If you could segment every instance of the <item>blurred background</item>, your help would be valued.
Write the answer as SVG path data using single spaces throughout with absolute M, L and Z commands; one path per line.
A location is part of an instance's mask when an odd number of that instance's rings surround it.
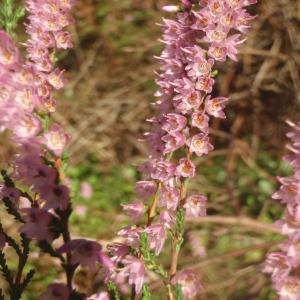
M 198 174 L 191 184 L 191 189 L 200 191 L 209 196 L 208 213 L 212 217 L 203 222 L 186 224 L 185 242 L 180 261 L 180 268 L 193 268 L 202 278 L 204 289 L 197 299 L 224 300 L 266 300 L 277 299 L 271 289 L 269 279 L 260 272 L 262 262 L 266 253 L 277 246 L 281 239 L 280 235 L 269 225 L 282 216 L 283 207 L 271 200 L 271 195 L 278 187 L 276 176 L 285 176 L 291 173 L 290 167 L 280 160 L 285 150 L 287 125 L 284 120 L 300 121 L 300 81 L 299 77 L 300 55 L 300 2 L 296 0 L 264 0 L 252 8 L 252 13 L 257 15 L 247 40 L 241 49 L 238 63 L 230 61 L 220 66 L 215 95 L 230 96 L 231 100 L 227 108 L 227 120 L 214 120 L 211 132 L 215 149 L 210 155 L 197 160 Z M 120 204 L 134 200 L 134 183 L 140 177 L 135 168 L 147 157 L 146 147 L 138 141 L 149 127 L 145 119 L 153 114 L 151 103 L 155 92 L 154 73 L 158 62 L 152 57 L 160 53 L 162 46 L 159 40 L 162 29 L 157 25 L 162 16 L 169 17 L 160 7 L 173 1 L 148 0 L 79 0 L 75 11 L 76 24 L 72 29 L 75 41 L 73 49 L 60 55 L 59 65 L 68 70 L 68 86 L 62 93 L 58 94 L 59 106 L 55 119 L 64 124 L 72 139 L 68 149 L 70 164 L 66 172 L 72 181 L 74 200 L 74 211 L 72 222 L 74 236 L 88 236 L 106 243 L 115 237 L 115 233 L 130 221 L 121 213 Z M 40 257 L 37 252 L 30 259 L 39 272 L 23 300 L 33 300 L 46 285 L 59 277 L 49 257 Z M 92 275 L 97 279 L 92 286 L 82 269 L 76 278 L 77 284 L 86 291 L 93 292 L 99 290 L 103 284 L 101 272 Z M 5 163 L 11 155 L 11 147 L 3 142 L 0 147 L 0 160 Z M 156 289 L 152 299 L 161 299 L 161 284 L 154 279 L 150 286 Z M 168 247 L 161 261 L 166 267 L 169 263 Z M 7 226 L 13 227 L 13 222 L 7 221 Z

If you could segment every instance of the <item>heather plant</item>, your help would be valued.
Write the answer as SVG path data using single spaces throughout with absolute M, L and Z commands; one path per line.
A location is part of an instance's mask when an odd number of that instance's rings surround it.
M 166 6 L 165 11 L 177 13 L 175 19 L 164 19 L 162 26 L 164 30 L 162 41 L 165 47 L 159 59 L 161 66 L 156 81 L 159 87 L 156 95 L 159 99 L 155 104 L 157 108 L 157 115 L 148 120 L 152 125 L 152 131 L 145 134 L 145 140 L 149 146 L 150 154 L 149 160 L 140 167 L 143 179 L 136 184 L 137 201 L 123 206 L 125 211 L 134 222 L 133 226 L 122 229 L 118 234 L 122 239 L 122 243 L 109 244 L 109 252 L 116 267 L 108 274 L 116 284 L 120 285 L 127 279 L 132 288 L 132 300 L 142 293 L 144 300 L 149 298 L 149 288 L 147 284 L 147 269 L 160 276 L 166 287 L 168 299 L 193 299 L 201 289 L 201 281 L 192 270 L 178 270 L 178 262 L 181 248 L 184 241 L 184 226 L 186 218 L 200 218 L 206 215 L 207 196 L 201 193 L 191 194 L 188 190 L 188 181 L 195 176 L 196 167 L 193 161 L 194 156 L 202 157 L 214 149 L 209 140 L 209 123 L 211 118 L 225 118 L 224 108 L 229 99 L 215 96 L 213 92 L 218 63 L 224 62 L 228 59 L 237 60 L 237 47 L 245 41 L 245 35 L 253 18 L 245 9 L 257 1 L 207 1 L 182 1 L 182 6 Z M 158 260 L 168 238 L 171 244 L 170 269 L 166 271 Z M 143 216 L 146 215 L 146 222 L 143 226 Z
M 0 120 L 1 130 L 9 130 L 11 134 L 11 139 L 16 146 L 16 153 L 8 171 L 2 171 L 3 182 L 1 183 L 0 194 L 8 214 L 12 215 L 20 224 L 20 243 L 6 232 L 1 224 L 0 229 L 1 242 L 0 263 L 1 271 L 8 284 L 8 293 L 11 299 L 20 299 L 24 290 L 31 280 L 34 274 L 34 269 L 23 275 L 31 244 L 36 244 L 42 252 L 60 260 L 61 266 L 65 273 L 66 279 L 65 283 L 54 282 L 38 299 L 82 299 L 86 296 L 75 290 L 73 283 L 74 273 L 80 265 L 92 271 L 96 268 L 97 263 L 105 259 L 101 245 L 94 241 L 83 239 L 72 239 L 69 228 L 69 219 L 72 209 L 70 198 L 70 191 L 63 170 L 65 161 L 63 153 L 69 139 L 62 126 L 51 119 L 51 114 L 55 112 L 56 104 L 53 94 L 64 86 L 64 70 L 55 67 L 56 55 L 57 50 L 72 48 L 71 34 L 66 29 L 73 21 L 70 11 L 74 4 L 74 0 L 27 0 L 26 5 L 28 20 L 25 25 L 28 38 L 24 44 L 27 56 L 23 59 L 19 49 L 9 33 L 16 27 L 16 22 L 22 15 L 22 9 L 14 9 L 13 1 L 5 1 L 2 6 L 2 26 L 8 31 L 0 30 L 0 81 L 1 85 Z M 7 245 L 14 249 L 19 261 L 16 274 L 8 267 L 5 251 Z
M 247 7 L 258 2 L 254 0 L 182 0 L 180 5 L 163 7 L 165 11 L 175 16 L 170 19 L 163 19 L 161 26 L 164 31 L 161 40 L 165 48 L 158 58 L 161 66 L 156 75 L 156 81 L 158 86 L 155 116 L 149 119 L 153 130 L 144 134 L 149 150 L 149 160 L 140 167 L 141 179 L 135 185 L 136 199 L 132 203 L 122 204 L 133 225 L 119 230 L 116 242 L 109 243 L 106 254 L 99 243 L 90 239 L 72 237 L 70 230 L 70 217 L 72 210 L 70 183 L 64 171 L 67 163 L 66 147 L 70 139 L 62 125 L 53 121 L 52 115 L 56 109 L 55 91 L 65 87 L 64 71 L 56 67 L 58 50 L 72 48 L 72 39 L 68 28 L 74 21 L 70 12 L 76 1 L 70 0 L 26 0 L 27 20 L 25 25 L 28 38 L 24 44 L 25 48 L 18 47 L 14 39 L 16 26 L 25 12 L 11 0 L 4 0 L 1 7 L 0 32 L 0 129 L 10 131 L 10 138 L 16 148 L 16 153 L 7 170 L 1 172 L 0 196 L 8 214 L 15 218 L 19 231 L 19 237 L 12 236 L 0 221 L 0 269 L 8 287 L 0 291 L 0 299 L 5 299 L 6 293 L 12 299 L 20 299 L 35 275 L 35 270 L 26 268 L 30 250 L 37 246 L 40 252 L 58 260 L 65 275 L 65 281 L 52 282 L 37 299 L 103 299 L 121 299 L 123 294 L 131 294 L 131 299 L 152 299 L 150 278 L 160 279 L 167 292 L 160 298 L 177 299 L 198 299 L 203 283 L 198 275 L 192 270 L 179 268 L 181 248 L 188 242 L 197 253 L 203 247 L 194 234 L 185 230 L 185 222 L 206 216 L 207 196 L 200 190 L 196 193 L 190 191 L 189 183 L 196 173 L 196 158 L 208 155 L 214 148 L 209 137 L 212 118 L 226 119 L 224 110 L 229 98 L 218 95 L 215 86 L 215 79 L 218 74 L 218 66 L 229 59 L 237 61 L 238 48 L 245 40 L 253 17 L 247 11 Z M 287 217 L 280 224 L 290 241 L 282 246 L 282 253 L 269 254 L 265 272 L 271 272 L 275 288 L 282 299 L 299 299 L 299 282 L 295 274 L 297 267 L 297 203 L 293 199 L 297 197 L 297 169 L 292 179 L 280 179 L 284 187 L 273 196 L 288 204 Z M 92 273 L 97 273 L 99 264 L 103 268 L 107 291 L 88 296 L 74 286 L 74 276 L 79 267 L 85 268 Z M 295 155 L 287 159 L 297 168 L 299 126 L 292 124 L 296 131 L 290 135 L 293 143 L 291 148 Z M 17 260 L 16 270 L 10 268 L 7 249 L 15 251 Z M 89 184 L 85 184 L 80 191 L 83 197 L 90 197 L 91 191 Z M 167 270 L 161 260 L 162 254 L 169 252 Z
M 267 257 L 263 271 L 270 274 L 272 279 L 274 289 L 277 293 L 280 300 L 295 300 L 299 299 L 300 291 L 299 264 L 300 266 L 299 255 L 299 199 L 299 146 L 300 130 L 299 123 L 288 122 L 292 129 L 287 135 L 291 143 L 288 147 L 291 153 L 285 156 L 284 160 L 288 162 L 293 168 L 293 175 L 289 177 L 279 177 L 278 179 L 281 185 L 279 190 L 273 194 L 272 199 L 278 200 L 286 206 L 285 215 L 279 220 L 275 224 L 288 239 L 280 245 L 278 251 L 269 253 Z

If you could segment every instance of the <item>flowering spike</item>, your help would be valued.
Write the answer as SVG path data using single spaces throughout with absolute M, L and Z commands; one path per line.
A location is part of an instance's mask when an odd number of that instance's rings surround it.
M 147 217 L 147 223 L 145 227 L 134 227 L 120 231 L 123 243 L 134 249 L 137 254 L 136 258 L 141 263 L 144 259 L 145 266 L 153 270 L 152 266 L 141 252 L 139 240 L 147 233 L 149 243 L 148 247 L 154 258 L 162 251 L 166 238 L 166 231 L 170 231 L 172 238 L 172 257 L 169 284 L 177 286 L 181 285 L 185 300 L 195 296 L 200 288 L 191 272 L 177 274 L 177 264 L 178 254 L 183 241 L 184 225 L 184 216 L 199 217 L 205 216 L 207 197 L 199 193 L 190 195 L 187 189 L 187 181 L 195 175 L 196 167 L 193 161 L 194 154 L 198 156 L 205 156 L 214 149 L 209 138 L 209 124 L 212 117 L 219 118 L 225 118 L 224 109 L 228 99 L 224 97 L 213 98 L 212 94 L 217 73 L 216 66 L 219 61 L 225 61 L 229 58 L 236 60 L 238 47 L 244 40 L 244 33 L 251 19 L 244 8 L 257 1 L 208 0 L 204 1 L 190 0 L 181 0 L 182 10 L 177 12 L 175 19 L 163 19 L 161 25 L 164 30 L 161 41 L 165 46 L 158 60 L 161 66 L 159 72 L 155 72 L 156 76 L 156 82 L 159 88 L 155 95 L 158 99 L 156 103 L 157 115 L 149 119 L 152 125 L 152 131 L 145 134 L 145 140 L 149 147 L 149 160 L 140 167 L 142 174 L 142 180 L 136 185 L 137 199 L 144 201 L 149 198 Z M 166 6 L 165 10 L 175 13 L 179 8 L 172 6 Z M 130 282 L 135 284 L 136 292 L 140 292 L 140 288 L 131 278 Z M 130 206 L 125 206 L 127 211 L 136 207 L 135 203 Z M 172 290 L 169 286 L 169 299 L 172 299 Z
M 300 206 L 299 202 L 300 188 L 300 158 L 299 154 L 300 148 L 300 123 L 296 124 L 288 120 L 288 124 L 293 128 L 287 135 L 292 143 L 291 148 L 291 153 L 283 158 L 293 167 L 294 174 L 292 176 L 278 179 L 281 185 L 279 190 L 272 195 L 273 199 L 277 200 L 286 205 L 286 209 L 285 214 L 281 220 L 277 221 L 276 225 L 281 229 L 282 233 L 287 236 L 288 240 L 280 245 L 280 251 L 271 253 L 268 254 L 263 270 L 266 273 L 272 274 L 271 275 L 273 286 L 278 295 L 280 300 L 297 300 L 300 296 L 300 278 L 297 274 L 300 264 L 300 254 L 299 250 L 300 240 Z

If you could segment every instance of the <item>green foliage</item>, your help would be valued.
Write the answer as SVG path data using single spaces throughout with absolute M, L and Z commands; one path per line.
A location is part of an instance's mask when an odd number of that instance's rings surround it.
M 183 209 L 179 209 L 176 213 L 176 243 L 176 251 L 179 252 L 182 244 L 184 240 L 183 235 L 184 237 L 184 226 L 185 214 Z
M 11 35 L 14 34 L 14 30 L 15 30 L 20 20 L 24 15 L 25 13 L 25 9 L 21 6 L 16 5 L 14 0 L 2 0 L 2 2 L 0 5 L 0 26 Z
M 149 287 L 146 285 L 144 285 L 142 291 L 142 300 L 151 300 L 151 293 Z
M 107 287 L 111 297 L 111 299 L 116 300 L 120 300 L 121 298 L 120 299 L 120 294 L 119 294 L 117 286 L 111 281 L 109 281 L 107 285 Z
M 155 260 L 156 257 L 154 252 L 149 250 L 148 243 L 148 238 L 146 233 L 142 233 L 140 241 L 140 248 L 142 255 L 144 261 L 148 268 L 156 273 L 160 275 L 164 278 L 168 278 L 168 274 L 167 271 L 165 271 L 162 265 L 158 264 Z
M 181 300 L 185 299 L 183 297 L 182 288 L 180 284 L 176 284 L 173 288 L 173 292 L 174 300 Z

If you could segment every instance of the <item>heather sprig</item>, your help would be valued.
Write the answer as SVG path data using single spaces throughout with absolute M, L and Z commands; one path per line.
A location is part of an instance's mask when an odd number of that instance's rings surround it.
M 300 275 L 299 277 L 300 262 L 300 204 L 299 200 L 300 194 L 300 123 L 287 122 L 293 128 L 287 135 L 290 141 L 288 148 L 291 152 L 283 158 L 293 167 L 293 175 L 289 177 L 279 177 L 278 180 L 281 185 L 279 190 L 273 194 L 272 198 L 277 201 L 279 201 L 286 206 L 285 214 L 282 219 L 277 221 L 274 225 L 281 229 L 282 234 L 287 237 L 287 241 L 280 245 L 278 251 L 269 253 L 264 266 L 263 271 L 270 274 L 272 279 L 273 287 L 279 296 L 278 300 L 298 300 L 300 293 Z
M 55 53 L 61 49 L 67 49 L 72 47 L 71 35 L 67 28 L 74 22 L 70 12 L 76 1 L 71 0 L 26 0 L 27 17 L 28 21 L 25 26 L 29 37 L 24 44 L 26 49 L 26 59 L 22 58 L 19 48 L 15 44 L 8 32 L 0 30 L 0 130 L 9 130 L 11 134 L 11 140 L 15 143 L 17 152 L 10 166 L 12 170 L 9 175 L 3 172 L 4 180 L 0 187 L 0 195 L 9 213 L 15 217 L 21 224 L 20 228 L 23 244 L 27 251 L 19 249 L 7 235 L 3 234 L 4 240 L 16 249 L 20 258 L 19 269 L 16 281 L 18 285 L 14 290 L 21 291 L 29 282 L 33 274 L 31 271 L 21 282 L 22 271 L 26 263 L 29 247 L 25 242 L 31 240 L 39 246 L 41 251 L 59 259 L 66 276 L 66 283 L 53 283 L 48 288 L 38 299 L 44 300 L 59 296 L 59 299 L 82 299 L 87 296 L 75 290 L 73 284 L 73 280 L 76 269 L 80 266 L 95 271 L 99 263 L 109 263 L 98 242 L 85 239 L 72 239 L 69 226 L 69 219 L 72 212 L 72 208 L 70 191 L 63 171 L 65 167 L 65 150 L 70 137 L 64 130 L 63 126 L 54 122 L 51 116 L 56 110 L 56 102 L 53 91 L 62 89 L 65 84 L 64 71 L 56 67 Z M 9 274 L 3 262 L 4 274 L 9 280 Z M 8 15 L 13 12 L 12 7 L 6 9 Z M 7 2 L 8 6 L 13 3 Z M 17 188 L 22 185 L 22 189 Z
M 17 5 L 16 5 L 14 0 L 2 0 L 0 6 L 0 27 L 1 27 L 7 32 L 11 35 L 13 35 L 16 28 L 21 18 L 23 18 L 25 14 L 25 8 L 21 6 Z
M 163 7 L 167 12 L 176 13 L 175 19 L 164 19 L 161 25 L 164 31 L 161 40 L 165 48 L 158 58 L 161 66 L 157 74 L 156 81 L 159 88 L 155 95 L 159 99 L 156 103 L 157 114 L 148 120 L 152 125 L 152 130 L 144 135 L 149 148 L 149 160 L 141 166 L 142 180 L 137 183 L 136 188 L 137 199 L 131 204 L 124 205 L 125 212 L 135 221 L 146 215 L 146 224 L 122 229 L 118 234 L 123 240 L 123 245 L 111 245 L 113 259 L 118 263 L 126 266 L 113 272 L 117 283 L 120 276 L 125 276 L 134 287 L 132 299 L 142 291 L 142 285 L 146 279 L 145 268 L 153 271 L 153 266 L 149 262 L 149 257 L 145 249 L 150 249 L 151 260 L 156 262 L 169 235 L 171 239 L 171 254 L 170 269 L 166 280 L 163 272 L 161 275 L 168 291 L 168 299 L 180 298 L 191 299 L 200 291 L 201 285 L 195 273 L 189 270 L 178 271 L 178 262 L 181 248 L 184 242 L 184 221 L 186 217 L 201 217 L 206 215 L 207 196 L 200 193 L 191 193 L 188 188 L 188 181 L 196 175 L 195 156 L 201 157 L 207 155 L 214 148 L 209 139 L 209 127 L 212 118 L 225 118 L 224 110 L 229 98 L 215 95 L 214 88 L 218 65 L 228 59 L 237 60 L 238 48 L 245 40 L 245 35 L 250 27 L 250 21 L 254 18 L 246 11 L 246 7 L 257 2 L 256 0 L 183 0 L 181 5 Z M 148 247 L 144 246 L 146 235 Z M 128 261 L 132 266 L 128 271 Z

